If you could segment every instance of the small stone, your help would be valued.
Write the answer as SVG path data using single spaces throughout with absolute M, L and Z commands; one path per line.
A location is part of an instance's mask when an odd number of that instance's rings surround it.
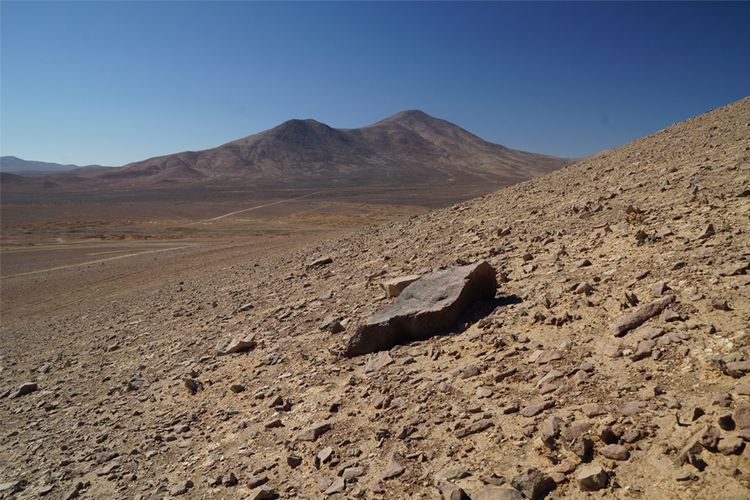
M 230 386 L 230 390 L 235 393 L 240 393 L 245 391 L 246 389 L 245 385 L 239 384 L 233 384 Z
M 302 430 L 297 434 L 296 439 L 298 441 L 313 441 L 317 440 L 320 436 L 327 432 L 331 429 L 331 424 L 327 422 L 322 422 L 320 423 L 316 423 Z
M 29 394 L 37 390 L 38 388 L 37 384 L 33 382 L 25 382 L 19 386 L 19 387 L 12 396 L 12 398 L 16 398 L 24 396 Z
M 744 442 L 740 437 L 734 436 L 729 436 L 721 439 L 717 446 L 717 450 L 724 455 L 730 455 L 735 454 L 740 452 L 744 446 Z
M 693 468 L 688 466 L 683 466 L 675 473 L 674 478 L 677 482 L 689 481 L 693 481 L 698 479 L 698 478 L 691 469 Z
M 252 338 L 233 338 L 224 342 L 217 347 L 217 352 L 221 355 L 226 355 L 245 352 L 255 349 L 257 342 Z
M 735 429 L 736 424 L 731 414 L 725 414 L 717 417 L 717 423 L 721 429 L 730 431 Z
M 338 477 L 340 478 L 335 479 L 331 485 L 324 492 L 325 495 L 332 495 L 338 493 L 344 492 L 346 487 L 346 483 L 343 477 Z
M 728 362 L 723 365 L 723 372 L 728 375 L 734 378 L 740 378 L 750 372 L 750 360 L 746 361 L 742 361 Z
M 525 417 L 532 417 L 537 415 L 555 406 L 555 401 L 550 399 L 546 400 L 537 400 L 532 402 L 528 405 L 521 411 L 521 415 Z
M 516 476 L 512 479 L 511 484 L 515 489 L 519 491 L 527 498 L 534 500 L 543 498 L 557 486 L 552 478 L 535 468 L 529 468 L 523 473 Z
M 294 469 L 295 468 L 302 464 L 302 458 L 298 456 L 294 455 L 289 455 L 287 458 L 287 463 L 290 467 Z
M 558 416 L 552 416 L 543 422 L 540 430 L 542 442 L 549 448 L 554 448 L 555 444 L 555 440 L 559 437 L 561 431 L 562 421 Z
M 320 468 L 321 465 L 327 463 L 332 459 L 333 453 L 333 448 L 327 447 L 319 451 L 316 456 L 314 462 L 316 468 Z
M 264 423 L 264 427 L 268 429 L 273 428 L 278 428 L 283 426 L 282 420 L 278 418 L 270 420 Z
M 524 498 L 521 492 L 507 486 L 485 486 L 471 493 L 471 500 L 521 500 Z
M 582 460 L 587 461 L 591 458 L 594 446 L 592 440 L 586 436 L 579 436 L 571 440 L 566 442 L 566 448 L 576 455 Z
M 388 351 L 380 351 L 369 356 L 365 369 L 365 373 L 370 374 L 376 373 L 394 362 Z
M 325 256 L 316 259 L 310 262 L 307 266 L 308 269 L 314 269 L 323 267 L 328 265 L 332 263 L 333 259 L 327 256 Z
M 395 478 L 401 475 L 405 472 L 405 468 L 400 462 L 400 458 L 397 454 L 393 454 L 385 470 L 381 475 L 381 480 L 387 480 Z
M 478 433 L 483 431 L 493 426 L 494 425 L 492 421 L 488 419 L 483 419 L 469 425 L 469 426 L 459 429 L 455 433 L 457 438 L 461 439 L 470 435 Z
M 662 319 L 667 322 L 671 322 L 680 321 L 683 319 L 681 315 L 671 309 L 668 308 L 663 311 L 662 315 Z
M 621 414 L 625 416 L 632 416 L 641 413 L 646 406 L 646 403 L 642 401 L 633 401 L 623 404 L 619 409 Z
M 701 436 L 699 441 L 701 445 L 705 448 L 710 451 L 716 450 L 719 441 L 720 435 L 719 430 L 715 427 L 708 425 L 705 430 Z
M 599 453 L 603 456 L 609 459 L 614 460 L 623 461 L 628 460 L 630 455 L 628 450 L 624 446 L 616 444 L 610 444 L 599 449 Z
M 623 336 L 629 331 L 641 325 L 651 318 L 657 315 L 667 308 L 675 299 L 675 295 L 666 295 L 653 302 L 638 307 L 633 310 L 622 315 L 609 324 L 609 328 L 613 335 L 617 337 Z
M 664 281 L 659 281 L 654 284 L 651 288 L 652 295 L 656 298 L 661 297 L 665 292 L 669 290 L 668 284 Z
M 434 475 L 434 483 L 438 484 L 444 481 L 452 481 L 465 478 L 470 475 L 468 471 L 465 467 L 459 466 L 453 466 L 441 470 Z
M 623 442 L 630 443 L 634 443 L 641 439 L 641 432 L 637 429 L 627 429 L 623 434 L 621 438 Z
M 737 428 L 742 429 L 750 429 L 750 403 L 741 403 L 736 406 L 734 413 L 733 419 L 735 423 Z
M 718 299 L 714 299 L 711 304 L 714 309 L 719 310 L 726 311 L 730 311 L 732 310 L 728 304 L 726 300 Z
M 703 230 L 699 236 L 698 235 L 698 239 L 707 239 L 711 237 L 715 234 L 715 229 L 713 225 L 714 224 L 709 223 Z
M 246 497 L 250 500 L 272 500 L 277 497 L 273 490 L 265 488 L 260 488 L 251 492 L 249 497 Z
M 597 403 L 589 403 L 582 405 L 581 410 L 587 417 L 592 418 L 601 415 L 605 414 L 607 412 Z
M 488 388 L 484 387 L 478 387 L 475 393 L 476 397 L 480 399 L 483 399 L 491 396 L 492 394 L 492 390 Z
M 229 473 L 222 477 L 222 485 L 226 487 L 232 487 L 238 484 L 238 480 L 234 473 L 230 471 Z
M 588 259 L 582 259 L 575 262 L 575 267 L 580 268 L 591 266 L 592 262 Z
M 653 348 L 656 346 L 656 341 L 652 340 L 643 340 L 639 342 L 639 343 L 635 353 L 629 358 L 633 361 L 638 361 L 646 358 L 651 356 Z
M 335 334 L 345 331 L 345 329 L 340 321 L 340 317 L 336 316 L 329 316 L 324 319 L 320 325 L 320 329 L 324 331 L 328 331 Z
M 262 485 L 267 483 L 269 480 L 267 475 L 263 474 L 264 475 L 260 475 L 252 477 L 248 480 L 247 485 L 247 486 L 251 488 L 255 488 Z
M 609 478 L 608 474 L 601 466 L 594 464 L 581 467 L 576 474 L 576 481 L 582 491 L 596 491 L 604 488 L 608 485 Z
M 190 394 L 194 395 L 199 391 L 203 390 L 203 384 L 196 379 L 188 377 L 183 379 L 183 381 L 185 386 L 188 390 Z
M 343 470 L 342 476 L 345 481 L 349 481 L 356 478 L 360 477 L 364 475 L 365 471 L 363 467 L 358 467 L 348 467 Z
M 176 484 L 170 491 L 170 495 L 175 496 L 179 496 L 187 493 L 189 489 L 193 487 L 193 483 L 190 479 L 186 481 L 183 481 Z

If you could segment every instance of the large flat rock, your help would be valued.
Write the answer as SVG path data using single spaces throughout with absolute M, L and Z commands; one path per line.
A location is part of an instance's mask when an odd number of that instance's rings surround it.
M 464 311 L 473 303 L 479 300 L 488 300 L 494 298 L 497 285 L 495 270 L 485 261 L 479 263 L 436 271 L 424 276 L 406 287 L 391 305 L 377 312 L 363 325 L 359 327 L 348 343 L 345 353 L 348 356 L 355 356 L 389 349 L 395 345 L 416 340 L 422 340 L 445 332 L 451 329 Z

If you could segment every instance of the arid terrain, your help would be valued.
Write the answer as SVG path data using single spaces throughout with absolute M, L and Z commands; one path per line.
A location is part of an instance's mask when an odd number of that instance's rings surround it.
M 12 210 L 3 213 L 0 380 L 0 498 L 325 498 L 447 498 L 452 499 L 575 498 L 748 498 L 750 490 L 750 162 L 750 97 L 626 145 L 591 157 L 553 173 L 438 210 L 418 201 L 393 203 L 381 195 L 315 198 L 302 192 L 203 202 L 198 195 L 184 206 L 129 199 L 100 218 L 94 202 L 51 204 L 10 199 Z M 475 309 L 463 317 L 453 332 L 366 356 L 345 357 L 344 350 L 357 327 L 395 299 L 385 297 L 383 282 L 483 260 L 495 269 L 499 286 L 491 308 Z M 223 215 L 292 198 L 298 199 L 216 219 Z M 237 352 L 226 353 L 229 340 L 242 339 Z M 434 198 L 450 201 L 448 188 Z M 69 206 L 71 214 L 50 215 Z

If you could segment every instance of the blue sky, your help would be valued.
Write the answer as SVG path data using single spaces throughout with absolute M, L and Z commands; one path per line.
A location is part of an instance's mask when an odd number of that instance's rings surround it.
M 271 127 L 289 118 L 314 118 L 336 127 L 359 127 L 404 109 L 416 108 L 456 123 L 488 140 L 516 148 L 564 156 L 580 156 L 616 146 L 750 94 L 750 3 L 409 3 L 89 2 L 0 2 L 0 154 L 63 163 L 119 165 L 157 155 L 218 145 Z

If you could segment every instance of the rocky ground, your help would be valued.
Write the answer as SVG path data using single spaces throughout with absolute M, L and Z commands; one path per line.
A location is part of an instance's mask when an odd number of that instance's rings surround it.
M 3 320 L 0 383 L 0 497 L 159 498 L 182 495 L 193 498 L 437 498 L 506 499 L 527 497 L 746 498 L 750 495 L 750 215 L 750 97 L 627 145 L 598 155 L 557 172 L 478 199 L 388 225 L 369 227 L 352 235 L 230 266 L 218 266 L 188 279 L 164 278 L 154 290 L 110 302 L 81 303 L 48 315 Z M 396 347 L 387 352 L 346 358 L 343 349 L 359 324 L 394 300 L 385 297 L 382 281 L 484 259 L 497 271 L 499 287 L 494 309 L 472 311 L 454 333 Z M 246 339 L 240 352 L 219 355 L 231 338 Z M 621 320 L 635 313 L 645 320 L 640 326 Z

